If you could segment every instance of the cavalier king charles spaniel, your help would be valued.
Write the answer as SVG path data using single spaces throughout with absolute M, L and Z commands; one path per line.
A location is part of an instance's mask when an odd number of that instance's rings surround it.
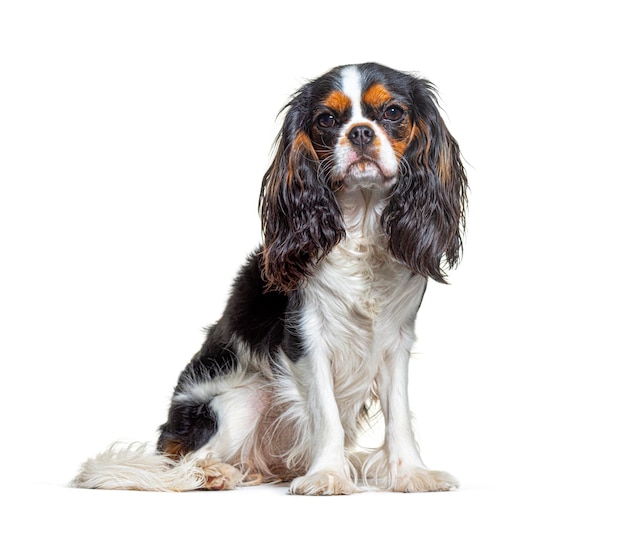
M 459 149 L 439 113 L 434 86 L 425 79 L 372 63 L 337 67 L 303 86 L 288 103 L 274 159 L 263 178 L 259 204 L 263 233 L 262 246 L 247 259 L 236 279 L 222 317 L 209 329 L 205 343 L 182 372 L 173 394 L 167 420 L 161 427 L 155 451 L 145 444 L 115 445 L 84 463 L 73 484 L 80 487 L 112 489 L 164 490 L 225 489 L 264 482 L 290 481 L 290 493 L 312 495 L 351 494 L 366 486 L 399 492 L 444 491 L 458 488 L 458 481 L 447 472 L 428 470 L 423 463 L 412 430 L 407 386 L 410 352 L 415 340 L 414 325 L 428 279 L 446 282 L 446 268 L 456 266 L 461 253 L 467 183 Z M 359 435 L 376 412 L 381 411 L 385 422 L 384 440 L 378 449 L 358 448 Z

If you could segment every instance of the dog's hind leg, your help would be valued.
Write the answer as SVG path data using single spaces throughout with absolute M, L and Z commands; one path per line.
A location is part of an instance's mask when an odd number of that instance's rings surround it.
M 260 374 L 238 376 L 232 375 L 207 382 L 199 382 L 189 385 L 173 397 L 167 422 L 162 426 L 157 448 L 161 453 L 175 460 L 182 458 L 194 460 L 205 471 L 206 477 L 204 488 L 214 490 L 230 489 L 247 482 L 255 482 L 254 472 L 242 471 L 252 467 L 248 456 L 259 421 L 267 406 L 263 388 L 263 380 Z

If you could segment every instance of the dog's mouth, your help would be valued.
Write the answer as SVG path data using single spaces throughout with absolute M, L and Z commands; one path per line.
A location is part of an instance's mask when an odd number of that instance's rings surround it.
M 370 156 L 365 155 L 356 159 L 348 165 L 346 176 L 353 175 L 356 177 L 363 175 L 363 176 L 370 175 L 377 175 L 384 177 L 383 171 L 379 162 Z
M 368 155 L 362 155 L 351 160 L 342 172 L 335 172 L 335 181 L 343 187 L 358 188 L 385 188 L 395 177 L 395 169 L 388 169 L 379 161 Z

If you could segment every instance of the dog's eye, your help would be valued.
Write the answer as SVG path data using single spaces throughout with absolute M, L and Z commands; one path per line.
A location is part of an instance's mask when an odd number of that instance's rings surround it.
M 404 110 L 400 107 L 395 105 L 391 105 L 384 111 L 383 115 L 383 119 L 393 122 L 399 121 L 404 115 Z
M 325 128 L 331 128 L 337 125 L 337 120 L 333 114 L 329 113 L 323 113 L 317 117 L 317 123 L 320 127 Z

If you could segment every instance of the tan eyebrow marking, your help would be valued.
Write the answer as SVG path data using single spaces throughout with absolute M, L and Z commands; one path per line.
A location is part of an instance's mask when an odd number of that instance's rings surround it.
M 327 97 L 323 102 L 325 106 L 339 113 L 343 113 L 349 109 L 352 103 L 350 98 L 343 92 L 338 90 L 333 90 Z
M 363 101 L 366 105 L 377 109 L 381 107 L 392 99 L 391 93 L 381 84 L 377 83 L 368 88 L 363 95 Z

